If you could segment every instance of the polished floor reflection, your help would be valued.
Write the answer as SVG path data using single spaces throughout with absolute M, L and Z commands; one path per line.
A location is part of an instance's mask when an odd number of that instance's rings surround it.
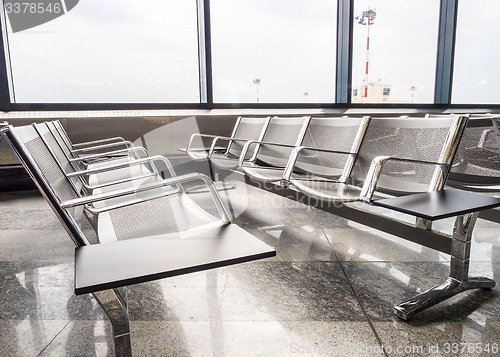
M 129 287 L 129 293 L 133 351 L 136 356 L 326 356 L 491 355 L 500 354 L 500 289 L 465 292 L 420 314 L 411 322 L 403 322 L 392 315 L 392 306 L 443 281 L 447 275 L 449 256 L 243 184 L 235 181 L 235 188 L 221 192 L 235 215 L 235 221 L 245 229 L 276 248 L 278 254 L 275 258 Z M 73 244 L 45 202 L 37 192 L 0 193 L 0 356 L 113 356 L 113 347 L 109 324 L 92 296 L 75 296 L 73 292 Z M 500 226 L 479 219 L 473 237 L 471 272 L 500 280 Z M 203 205 L 203 191 L 195 198 Z M 446 228 L 453 220 L 437 224 Z

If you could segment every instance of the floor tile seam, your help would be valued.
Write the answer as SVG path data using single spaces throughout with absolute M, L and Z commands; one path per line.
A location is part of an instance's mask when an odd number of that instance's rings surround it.
M 326 238 L 334 254 L 337 259 L 338 264 L 352 292 L 362 311 L 364 316 L 378 343 L 382 348 L 383 344 L 382 341 L 373 323 L 369 317 L 367 312 L 351 281 L 348 276 L 346 271 L 339 258 L 338 255 L 333 248 L 332 244 L 328 238 Z M 312 207 L 311 209 L 325 237 L 327 237 L 325 230 L 318 216 L 318 213 Z M 388 357 L 387 352 L 383 349 L 384 356 Z
M 221 296 L 218 308 L 218 312 L 219 314 L 221 313 L 223 304 L 225 300 L 225 298 L 228 282 L 228 276 L 227 272 L 224 276 L 224 282 L 221 294 Z
M 341 262 L 340 261 L 338 254 L 335 251 L 332 245 L 332 243 L 329 238 L 328 240 L 328 235 L 326 234 L 325 229 L 318 216 L 318 214 L 317 210 L 312 207 L 309 207 L 313 215 L 315 220 L 319 226 L 322 232 L 322 234 L 328 243 L 329 246 L 337 261 L 337 262 Z
M 339 265 L 347 281 L 352 292 L 360 307 L 361 308 L 366 320 L 368 323 L 377 341 L 381 348 L 384 345 L 380 336 L 373 322 L 370 318 L 355 288 L 353 283 L 349 278 L 345 269 L 343 265 L 339 262 Z M 387 352 L 384 350 L 383 352 L 386 357 L 388 357 Z
M 366 264 L 387 263 L 408 264 L 425 264 L 438 263 L 444 265 L 450 265 L 450 261 L 438 261 L 432 260 L 434 261 L 424 260 L 414 260 L 410 261 L 396 260 L 374 260 L 370 261 L 364 260 L 342 260 L 341 263 L 353 263 Z M 486 262 L 490 262 L 488 261 L 481 261 L 482 263 Z
M 50 344 L 54 342 L 62 332 L 63 331 L 65 330 L 72 321 L 75 321 L 71 319 L 61 328 L 61 329 L 47 344 L 40 352 L 37 356 L 41 356 L 44 352 L 50 345 Z
M 343 322 L 348 324 L 355 323 L 361 323 L 365 324 L 367 323 L 366 319 L 337 319 L 333 318 L 325 319 L 299 318 L 301 319 L 280 319 L 275 318 L 273 319 L 225 319 L 203 320 L 131 320 L 131 322 L 154 322 L 158 321 L 169 322 L 184 322 L 207 323 L 211 323 L 215 322 L 222 323 L 273 323 L 278 322 L 282 323 L 284 322 L 295 323 L 338 323 Z

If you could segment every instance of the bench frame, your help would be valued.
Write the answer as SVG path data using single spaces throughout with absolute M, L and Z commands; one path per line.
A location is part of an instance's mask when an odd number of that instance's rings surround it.
M 219 197 L 212 181 L 205 175 L 196 173 L 163 180 L 153 184 L 123 189 L 86 197 L 81 197 L 64 202 L 60 202 L 43 173 L 12 126 L 0 127 L 0 137 L 6 136 L 12 148 L 44 198 L 48 203 L 76 246 L 75 255 L 75 281 L 75 294 L 91 293 L 102 308 L 111 323 L 115 352 L 115 356 L 132 356 L 128 310 L 128 302 L 126 286 L 189 273 L 276 256 L 275 250 L 231 222 L 231 218 Z M 157 241 L 145 239 L 126 240 L 113 243 L 90 245 L 87 239 L 66 209 L 109 198 L 119 197 L 144 190 L 179 184 L 194 180 L 203 180 L 212 196 L 221 219 L 194 232 L 179 232 L 176 237 L 182 238 L 183 234 L 192 234 L 202 246 L 201 252 L 183 262 L 182 253 L 170 261 L 167 255 L 159 253 L 158 247 L 171 246 L 173 241 Z M 144 242 L 143 251 L 152 255 L 156 252 L 156 257 L 150 265 L 138 266 L 129 264 L 127 260 L 122 259 L 122 253 L 142 256 L 138 250 Z M 108 267 L 111 260 L 116 267 L 129 268 L 124 274 L 121 269 L 106 271 L 102 275 L 96 274 L 95 265 Z M 180 238 L 177 242 L 177 247 L 184 245 L 184 253 L 193 250 L 193 239 L 184 241 Z M 42 140 L 49 154 L 53 155 L 49 146 Z M 183 242 L 190 242 L 188 248 Z M 33 125 L 33 132 L 38 133 Z M 114 251 L 121 252 L 114 255 Z M 52 157 L 56 164 L 57 159 Z
M 495 285 L 495 281 L 488 278 L 472 278 L 468 276 L 472 233 L 480 210 L 485 209 L 483 205 L 477 205 L 470 208 L 469 213 L 457 214 L 451 235 L 431 230 L 425 223 L 429 221 L 431 217 L 418 216 L 417 225 L 391 218 L 362 208 L 368 204 L 359 202 L 348 204 L 341 204 L 322 201 L 304 194 L 292 188 L 287 188 L 274 183 L 260 184 L 245 177 L 245 182 L 250 185 L 281 196 L 347 219 L 427 247 L 451 255 L 449 277 L 441 284 L 429 290 L 395 306 L 393 311 L 396 316 L 404 320 L 410 320 L 418 313 L 448 298 L 466 290 L 482 288 L 491 290 Z M 500 206 L 500 200 L 494 206 Z M 419 225 L 418 222 L 425 222 Z M 472 194 L 476 196 L 482 195 Z
M 495 286 L 495 282 L 487 278 L 472 278 L 468 276 L 472 233 L 478 216 L 479 211 L 500 205 L 500 199 L 468 193 L 466 200 L 470 202 L 466 209 L 461 211 L 456 211 L 456 205 L 449 205 L 450 198 L 440 197 L 440 205 L 447 208 L 446 215 L 425 215 L 426 210 L 431 210 L 433 201 L 428 202 L 423 214 L 412 210 L 405 211 L 390 202 L 404 198 L 422 198 L 418 194 L 375 201 L 372 198 L 383 163 L 389 160 L 402 160 L 394 157 L 376 157 L 372 162 L 359 198 L 356 202 L 351 203 L 323 200 L 304 194 L 292 186 L 273 183 L 258 183 L 245 176 L 245 183 L 328 212 L 362 224 L 451 255 L 449 276 L 443 283 L 394 307 L 394 314 L 404 320 L 409 320 L 419 312 L 465 290 L 481 288 L 490 289 Z M 428 193 L 424 193 L 424 197 L 428 198 L 437 193 L 442 193 L 449 169 L 465 125 L 452 127 L 442 153 L 442 164 L 430 163 L 437 166 L 441 169 L 438 174 L 433 176 Z M 416 217 L 416 223 L 412 224 L 385 216 L 376 212 L 366 210 L 366 205 L 375 205 L 410 214 Z M 454 226 L 451 235 L 438 232 L 432 230 L 432 221 L 450 217 L 456 217 Z M 385 201 L 385 206 L 381 205 Z

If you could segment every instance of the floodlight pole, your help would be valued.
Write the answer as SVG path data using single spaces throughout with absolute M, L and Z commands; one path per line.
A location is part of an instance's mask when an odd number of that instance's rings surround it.
M 259 102 L 259 84 L 261 83 L 261 79 L 259 78 L 257 78 L 253 80 L 253 82 L 256 86 L 256 95 L 257 93 L 256 100 L 258 104 Z
M 367 99 L 368 94 L 368 90 L 369 60 L 370 38 L 370 27 L 373 23 L 376 17 L 376 11 L 372 9 L 367 9 L 369 10 L 363 11 L 362 15 L 355 18 L 359 24 L 367 26 L 367 31 L 366 52 L 365 75 L 365 83 L 363 96 Z

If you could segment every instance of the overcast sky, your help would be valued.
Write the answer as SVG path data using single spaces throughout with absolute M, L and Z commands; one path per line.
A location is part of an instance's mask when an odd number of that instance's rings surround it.
M 37 27 L 9 35 L 9 42 L 17 102 L 198 102 L 198 59 L 196 5 L 194 0 L 81 0 L 75 8 L 59 18 Z M 211 0 L 212 48 L 215 102 L 256 102 L 258 96 L 260 102 L 330 102 L 334 100 L 336 19 L 336 0 Z M 391 86 L 390 101 L 409 102 L 413 91 L 415 102 L 429 103 L 433 101 L 439 6 L 439 0 L 355 0 L 355 15 L 369 8 L 377 11 L 375 23 L 370 28 L 370 66 L 369 81 L 386 83 Z M 495 40 L 500 36 L 500 0 L 461 0 L 459 11 L 453 100 L 460 103 L 498 103 L 500 95 L 497 86 L 500 76 L 497 66 L 499 51 Z M 354 22 L 353 86 L 362 85 L 364 78 L 367 27 Z M 253 83 L 258 77 L 260 84 Z

